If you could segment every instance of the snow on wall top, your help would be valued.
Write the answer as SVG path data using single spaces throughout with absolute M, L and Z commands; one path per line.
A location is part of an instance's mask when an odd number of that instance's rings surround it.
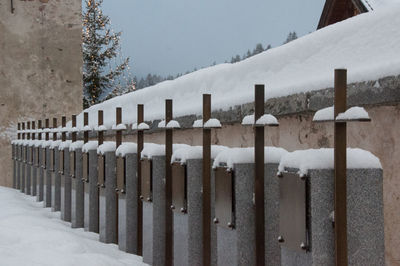
M 115 107 L 122 106 L 123 118 L 123 123 L 129 124 L 136 122 L 137 112 L 137 104 L 145 104 L 145 121 L 161 119 L 165 116 L 165 99 L 174 99 L 174 116 L 178 117 L 190 114 L 200 115 L 202 110 L 202 93 L 208 93 L 212 95 L 212 110 L 228 110 L 233 106 L 254 101 L 254 84 L 266 84 L 266 97 L 271 98 L 309 91 L 333 87 L 333 74 L 335 68 L 348 68 L 348 83 L 379 79 L 383 77 L 400 74 L 400 56 L 394 56 L 400 54 L 400 15 L 400 4 L 362 14 L 319 30 L 282 46 L 268 50 L 260 54 L 234 64 L 221 64 L 196 71 L 171 81 L 166 81 L 153 86 L 111 99 L 102 103 L 91 107 L 85 111 L 89 112 L 90 124 L 97 125 L 97 110 L 104 110 L 104 123 L 108 126 L 115 124 Z M 83 112 L 78 117 L 78 125 L 82 125 Z
M 113 141 L 105 141 L 102 145 L 98 146 L 97 150 L 97 154 L 99 154 L 103 155 L 108 152 L 111 152 L 116 150 L 116 143 Z
M 254 163 L 254 147 L 247 148 L 230 148 L 219 153 L 215 159 L 213 164 L 213 168 L 221 166 L 226 166 L 230 169 L 234 169 L 234 164 L 245 163 Z M 279 163 L 281 159 L 287 152 L 285 149 L 277 147 L 265 147 L 264 150 L 265 153 L 264 160 L 265 163 Z
M 316 149 L 300 150 L 288 153 L 282 157 L 279 167 L 279 171 L 282 172 L 287 168 L 292 168 L 299 169 L 299 175 L 307 175 L 309 169 L 334 169 L 334 150 L 331 148 L 324 148 L 322 149 Z M 371 152 L 356 148 L 347 148 L 347 168 L 352 169 L 378 168 L 382 168 L 380 161 L 376 156 L 371 153 Z
M 137 144 L 132 142 L 123 142 L 116 150 L 116 156 L 126 157 L 125 156 L 126 154 L 131 153 L 137 153 Z
M 141 158 L 146 158 L 150 159 L 154 156 L 160 156 L 165 155 L 165 145 L 163 144 L 148 143 L 144 143 L 144 147 L 141 153 Z M 180 148 L 189 147 L 189 145 L 185 144 L 173 144 L 173 152 Z
M 185 164 L 187 160 L 192 159 L 202 159 L 203 151 L 202 146 L 190 146 L 186 147 L 183 147 L 175 150 L 171 158 L 171 163 L 178 162 L 182 163 L 180 164 Z M 219 145 L 212 145 L 211 148 L 211 159 L 215 159 L 219 153 L 227 149 L 228 149 L 228 147 Z
M 98 141 L 97 140 L 95 141 L 89 141 L 82 146 L 82 152 L 85 153 L 89 152 L 91 150 L 97 150 L 98 145 Z
M 386 7 L 386 6 L 398 3 L 400 2 L 397 0 L 361 0 L 364 5 L 368 10 L 368 11 L 372 11 L 378 9 Z

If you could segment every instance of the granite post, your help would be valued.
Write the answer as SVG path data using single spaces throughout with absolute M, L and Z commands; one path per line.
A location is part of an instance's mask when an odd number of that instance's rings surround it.
M 64 148 L 64 150 L 59 151 L 64 153 L 64 168 L 61 175 L 61 194 L 60 205 L 61 215 L 61 219 L 68 222 L 71 222 L 71 186 L 70 165 L 69 167 L 70 160 L 70 156 L 69 148 Z
M 129 153 L 125 155 L 125 181 L 126 179 L 125 188 L 125 192 L 119 192 L 118 205 L 119 208 L 118 213 L 119 216 L 118 221 L 118 239 L 119 249 L 126 252 L 130 253 L 137 254 L 138 250 L 137 245 L 137 220 L 136 218 L 138 214 L 138 202 L 137 187 L 138 183 L 137 176 L 137 153 Z
M 74 152 L 75 154 L 75 171 L 71 179 L 71 228 L 84 228 L 84 186 L 82 180 L 82 152 L 81 148 L 76 148 Z
M 32 144 L 28 144 L 27 146 L 26 144 L 27 154 L 26 167 L 26 171 L 25 190 L 25 194 L 27 195 L 31 195 L 31 182 L 32 164 L 32 148 L 33 150 Z
M 39 167 L 38 160 L 38 152 L 37 152 L 39 148 L 38 149 L 37 145 L 34 145 L 33 148 L 33 161 L 31 170 L 32 182 L 31 186 L 32 192 L 32 196 L 37 196 L 37 185 L 38 167 Z
M 13 169 L 13 187 L 15 190 L 16 186 L 16 171 L 17 173 L 16 168 L 16 154 L 15 152 L 16 148 L 15 150 L 16 145 L 12 143 L 12 153 Z
M 98 184 L 97 163 L 98 165 L 97 154 L 97 150 L 95 149 L 93 150 L 89 150 L 87 153 L 89 165 L 88 166 L 88 178 L 85 182 L 84 187 L 85 192 L 84 195 L 84 204 L 85 202 L 84 211 L 84 229 L 87 231 L 99 233 L 99 210 L 98 206 L 99 202 L 98 189 L 97 182 Z
M 99 208 L 99 227 L 100 241 L 104 243 L 113 243 L 118 244 L 117 240 L 118 235 L 117 228 L 117 195 L 115 190 L 116 188 L 116 174 L 115 170 L 116 160 L 115 151 L 114 151 L 104 153 L 105 159 L 105 182 L 104 187 L 100 187 Z
M 16 189 L 18 189 L 19 191 L 21 184 L 21 150 L 21 146 L 22 145 L 18 144 L 16 146 Z
M 54 162 L 52 176 L 52 198 L 51 196 L 52 202 L 52 211 L 60 211 L 61 197 L 61 188 L 60 171 L 59 166 L 60 168 L 60 155 L 59 151 L 57 147 L 56 146 L 53 150 L 54 154 Z
M 22 153 L 21 153 L 22 155 L 20 167 L 21 167 L 20 187 L 20 191 L 24 193 L 25 192 L 25 188 L 26 170 L 26 146 L 27 145 L 23 144 L 21 146 Z
M 39 164 L 38 171 L 37 190 L 37 194 L 36 201 L 40 202 L 44 200 L 44 185 L 45 165 L 45 160 L 44 156 L 45 148 L 42 148 L 41 144 L 38 148 L 39 150 Z
M 46 151 L 46 165 L 44 181 L 44 198 L 43 196 L 44 203 L 44 207 L 51 207 L 51 176 L 52 172 L 51 169 L 51 165 L 50 154 L 53 150 L 52 151 L 48 145 L 45 149 Z

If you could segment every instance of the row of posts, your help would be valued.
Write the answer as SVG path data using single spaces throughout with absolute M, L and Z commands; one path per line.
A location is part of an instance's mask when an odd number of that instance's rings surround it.
M 100 234 L 100 242 L 119 244 L 122 250 L 144 257 L 144 262 L 155 265 L 180 265 L 179 254 L 173 249 L 179 249 L 180 240 L 184 241 L 187 236 L 176 236 L 176 225 L 182 222 L 174 213 L 179 201 L 173 201 L 179 172 L 171 162 L 173 151 L 173 128 L 165 127 L 165 154 L 159 158 L 155 156 L 151 161 L 139 156 L 144 148 L 144 130 L 137 128 L 136 152 L 123 158 L 115 155 L 115 151 L 122 143 L 122 128 L 117 127 L 122 123 L 122 109 L 118 107 L 116 113 L 115 149 L 104 149 L 104 153 L 94 150 L 83 151 L 77 143 L 76 116 L 72 115 L 71 143 L 57 153 L 53 146 L 31 147 L 20 145 L 13 145 L 14 175 L 13 186 L 29 195 L 36 196 L 38 201 L 44 201 L 44 207 L 51 207 L 53 211 L 61 211 L 62 220 L 71 222 L 73 228 L 83 228 Z M 219 207 L 216 201 L 218 183 L 217 179 L 218 171 L 212 171 L 211 144 L 211 135 L 212 127 L 203 127 L 203 137 L 200 184 L 201 195 L 199 204 L 201 212 L 197 217 L 200 228 L 193 229 L 199 231 L 199 241 L 198 260 L 186 261 L 189 265 L 215 265 L 217 261 L 215 253 L 219 249 L 215 245 L 216 226 L 222 226 L 231 230 L 240 225 L 233 223 L 222 224 L 223 217 L 217 219 Z M 249 226 L 253 236 L 254 258 L 247 261 L 237 260 L 235 264 L 278 265 L 273 259 L 269 260 L 268 255 L 267 222 L 266 190 L 265 177 L 268 171 L 265 167 L 264 152 L 264 126 L 254 126 L 254 167 L 253 171 L 254 215 L 253 226 Z M 334 221 L 336 265 L 347 265 L 346 176 L 346 123 L 335 123 L 334 142 L 335 162 Z M 346 110 L 346 70 L 335 70 L 335 116 Z M 37 126 L 34 122 L 18 123 L 18 139 L 23 140 L 42 140 L 42 134 L 34 133 Z M 255 85 L 255 122 L 264 115 L 264 85 Z M 211 95 L 203 94 L 203 124 L 211 118 Z M 101 109 L 98 113 L 98 136 L 96 148 L 104 144 L 103 113 Z M 89 142 L 89 120 L 88 113 L 84 111 L 83 124 L 83 144 Z M 172 100 L 165 100 L 165 126 L 173 119 L 173 111 Z M 182 182 L 186 204 L 178 210 L 185 214 L 191 211 L 191 207 L 187 206 L 189 180 Z M 66 117 L 62 116 L 60 148 L 67 140 Z M 144 105 L 137 104 L 137 125 L 144 123 Z M 50 131 L 49 119 L 45 119 L 44 129 L 46 142 L 50 139 Z M 310 249 L 306 242 L 301 248 L 306 252 Z M 53 129 L 57 129 L 57 119 L 53 118 Z M 57 132 L 53 131 L 53 142 L 57 140 Z M 189 164 L 181 176 L 188 175 Z M 285 242 L 275 236 L 274 243 Z M 42 129 L 42 121 L 38 120 L 38 129 Z M 229 238 L 225 244 L 229 250 Z M 278 235 L 279 228 L 275 228 Z

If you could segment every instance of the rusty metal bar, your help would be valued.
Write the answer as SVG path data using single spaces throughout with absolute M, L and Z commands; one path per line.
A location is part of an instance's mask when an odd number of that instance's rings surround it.
M 22 122 L 22 130 L 24 131 L 25 130 L 25 122 Z M 24 132 L 22 134 L 22 139 L 25 139 L 25 132 Z
M 61 120 L 62 126 L 63 129 L 66 127 L 66 116 L 62 116 L 62 122 Z M 63 142 L 66 141 L 66 132 L 63 130 L 62 133 L 62 140 Z
M 84 126 L 87 126 L 89 123 L 89 117 L 88 112 L 84 112 Z M 89 139 L 89 131 L 84 131 L 84 143 L 87 143 Z
M 53 129 L 55 130 L 57 128 L 57 118 L 53 118 Z M 57 140 L 57 132 L 55 131 L 53 133 L 53 141 Z
M 171 161 L 173 145 L 173 130 L 169 128 L 166 128 L 165 139 L 165 160 L 166 196 L 166 206 L 165 204 L 166 219 L 166 266 L 172 266 L 173 262 L 173 235 L 172 212 L 170 208 L 172 204 L 172 174 Z M 165 125 L 173 119 L 173 103 L 171 99 L 167 99 L 165 103 Z
M 76 115 L 72 115 L 72 128 L 76 127 Z M 77 138 L 77 133 L 73 131 L 72 134 L 72 138 L 71 136 L 72 142 L 76 142 Z
M 42 120 L 38 120 L 38 129 L 42 129 Z M 42 133 L 39 133 L 38 136 L 38 140 L 42 140 Z
M 35 130 L 36 128 L 35 121 L 33 121 L 31 122 L 32 128 L 32 130 Z M 35 140 L 35 136 L 36 137 L 34 132 L 33 134 L 32 132 L 32 140 Z
M 104 141 L 104 132 L 99 130 L 98 133 L 98 146 L 102 145 Z M 98 113 L 98 125 L 99 127 L 103 125 L 103 110 L 99 110 Z
M 254 182 L 255 204 L 255 215 L 256 257 L 256 265 L 265 265 L 265 227 L 264 204 L 264 135 L 264 127 L 254 127 L 254 135 L 255 139 L 254 143 L 255 159 L 255 178 Z M 264 115 L 264 105 L 265 89 L 264 85 L 255 85 L 255 115 L 254 120 L 255 122 Z
M 117 107 L 116 110 L 116 126 L 122 123 L 122 109 L 121 107 Z M 117 148 L 121 145 L 122 141 L 122 130 L 117 130 L 116 133 L 116 148 Z
M 203 150 L 202 173 L 203 196 L 202 199 L 202 223 L 203 261 L 203 265 L 207 266 L 211 265 L 211 128 L 203 128 Z M 203 126 L 211 117 L 211 94 L 203 94 Z
M 18 123 L 18 127 L 17 125 L 18 129 L 18 131 L 22 130 L 21 129 L 21 123 Z M 20 139 L 21 139 L 21 133 L 19 132 L 17 134 L 17 138 Z
M 142 245 L 143 237 L 143 206 L 142 201 L 140 198 L 141 193 L 142 176 L 141 171 L 141 167 L 140 163 L 141 163 L 140 157 L 144 146 L 144 131 L 137 131 L 137 183 L 137 200 L 138 204 L 137 227 L 137 242 L 138 240 L 137 246 L 138 250 L 137 251 L 137 255 L 142 256 L 143 254 L 143 249 Z M 144 104 L 137 104 L 137 124 L 144 122 Z
M 335 215 L 335 250 L 336 266 L 343 266 L 348 264 L 347 247 L 347 206 L 346 171 L 347 167 L 346 162 L 346 147 L 347 145 L 346 122 L 335 122 L 334 129 L 334 161 L 335 175 L 334 179 L 335 187 L 334 203 Z M 347 70 L 343 69 L 335 69 L 334 87 L 335 92 L 334 107 L 334 115 L 336 118 L 338 114 L 346 111 L 347 99 L 346 100 L 347 80 Z
M 27 135 L 27 139 L 30 140 L 30 132 L 29 132 L 31 128 L 30 124 L 31 126 L 30 121 L 28 121 L 27 124 L 27 128 L 28 132 Z
M 14 3 L 13 0 L 11 0 L 10 4 L 11 2 L 11 13 L 14 13 L 15 9 L 14 7 Z
M 48 117 L 46 120 L 45 118 L 45 128 L 48 129 L 50 128 L 50 125 Z M 45 134 L 45 140 L 48 141 L 49 139 L 49 134 L 48 130 Z

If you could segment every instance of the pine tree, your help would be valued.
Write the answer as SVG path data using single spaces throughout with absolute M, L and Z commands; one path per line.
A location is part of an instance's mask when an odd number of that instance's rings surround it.
M 264 51 L 263 45 L 260 43 L 258 43 L 253 51 L 253 55 L 256 55 Z
M 84 63 L 83 67 L 84 109 L 105 99 L 110 98 L 131 91 L 135 89 L 134 84 L 127 82 L 121 86 L 116 86 L 116 79 L 127 69 L 129 62 L 129 58 L 122 59 L 122 63 L 112 68 L 109 62 L 117 56 L 120 46 L 120 40 L 121 32 L 113 33 L 110 27 L 110 19 L 102 13 L 101 8 L 103 0 L 85 0 L 86 8 L 83 14 L 83 57 Z
M 297 35 L 298 34 L 294 31 L 295 32 L 290 32 L 287 37 L 286 41 L 283 43 L 286 44 L 298 38 Z

